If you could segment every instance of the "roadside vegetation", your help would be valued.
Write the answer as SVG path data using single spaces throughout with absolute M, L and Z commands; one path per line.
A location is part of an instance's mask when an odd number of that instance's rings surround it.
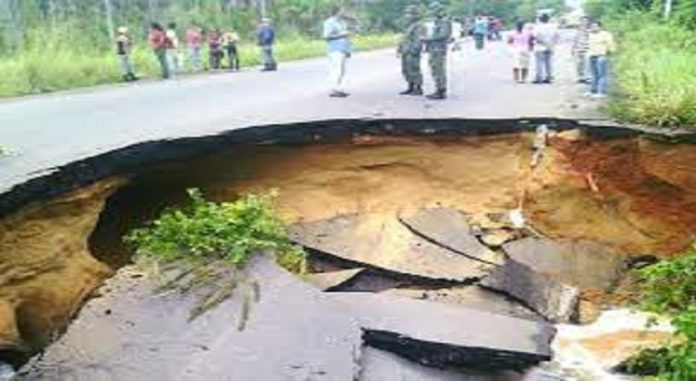
M 58 41 L 48 41 L 41 49 L 33 49 L 8 58 L 0 59 L 0 71 L 4 79 L 0 83 L 0 96 L 12 96 L 32 94 L 119 82 L 122 80 L 117 57 L 109 50 L 91 51 L 87 48 L 78 49 L 67 47 Z M 323 41 L 301 36 L 280 39 L 275 46 L 276 58 L 282 62 L 323 55 L 325 48 Z M 133 57 L 137 75 L 142 78 L 157 79 L 160 71 L 155 56 L 143 40 L 134 48 Z M 396 45 L 397 34 L 379 34 L 358 36 L 353 40 L 356 50 L 372 50 Z M 258 49 L 254 44 L 247 42 L 239 46 L 241 67 L 252 67 L 257 65 L 259 56 Z M 184 60 L 185 67 L 190 67 L 188 61 Z M 182 50 L 182 58 L 187 56 Z
M 241 64 L 248 67 L 256 65 L 259 54 L 255 45 L 255 30 L 262 15 L 272 18 L 277 34 L 276 56 L 281 62 L 321 55 L 325 52 L 324 43 L 320 38 L 322 21 L 328 17 L 330 8 L 335 5 L 344 5 L 353 21 L 351 27 L 355 33 L 354 44 L 359 51 L 396 45 L 397 35 L 402 27 L 402 15 L 407 2 L 400 0 L 278 0 L 274 1 L 208 0 L 5 0 L 0 2 L 0 85 L 0 97 L 40 93 L 121 81 L 119 61 L 115 54 L 114 35 L 116 28 L 123 26 L 128 28 L 134 43 L 133 57 L 137 76 L 155 79 L 159 73 L 156 60 L 148 45 L 147 38 L 149 22 L 156 21 L 164 25 L 176 22 L 179 39 L 183 44 L 186 29 L 197 24 L 206 32 L 214 28 L 236 31 L 240 37 Z M 480 13 L 493 15 L 509 21 L 517 17 L 532 18 L 538 7 L 563 9 L 564 0 L 505 0 L 472 2 L 468 0 L 444 0 L 452 17 L 462 17 Z M 409 3 L 421 5 L 424 12 L 430 0 L 414 0 Z M 208 51 L 204 47 L 203 59 Z
M 671 260 L 663 261 L 640 270 L 638 275 L 641 281 L 641 308 L 647 311 L 669 317 L 676 331 L 671 344 L 663 348 L 644 351 L 627 362 L 628 371 L 647 376 L 649 380 L 670 381 L 683 381 L 696 380 L 696 245 L 689 251 L 677 256 Z
M 250 285 L 251 294 L 247 299 L 258 299 L 258 291 L 253 280 L 247 280 L 244 268 L 255 255 L 274 255 L 277 262 L 290 271 L 301 274 L 305 269 L 305 256 L 303 250 L 290 241 L 284 226 L 273 211 L 274 194 L 247 195 L 234 202 L 218 203 L 206 200 L 199 189 L 189 189 L 188 193 L 191 203 L 188 207 L 165 210 L 159 217 L 146 226 L 132 231 L 124 240 L 135 248 L 137 261 L 151 269 L 151 273 L 158 278 L 163 289 L 173 289 L 185 293 L 203 290 L 203 296 L 191 312 L 191 320 L 229 298 L 240 284 Z
M 614 97 L 609 109 L 612 115 L 624 121 L 652 126 L 669 127 L 696 128 L 696 1 L 676 1 L 674 10 L 669 19 L 665 19 L 663 12 L 663 2 L 658 0 L 594 0 L 587 3 L 589 14 L 594 17 L 603 18 L 609 29 L 618 36 L 619 49 L 614 61 L 613 71 L 615 76 Z

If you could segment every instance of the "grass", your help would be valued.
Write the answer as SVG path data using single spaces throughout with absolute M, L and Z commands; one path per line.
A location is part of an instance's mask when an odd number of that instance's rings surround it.
M 121 77 L 118 59 L 111 51 L 96 52 L 86 49 L 71 49 L 60 46 L 45 46 L 40 50 L 32 49 L 16 56 L 0 58 L 0 73 L 4 79 L 0 83 L 0 97 L 25 95 L 119 82 Z M 275 48 L 276 58 L 282 62 L 324 55 L 325 44 L 320 40 L 312 40 L 298 37 L 279 41 Z M 157 78 L 159 74 L 158 65 L 153 53 L 144 44 L 135 47 L 133 58 L 138 76 L 146 78 Z M 355 36 L 354 43 L 357 50 L 370 50 L 396 45 L 397 36 L 392 34 Z M 241 66 L 248 67 L 257 65 L 259 55 L 257 46 L 248 43 L 240 45 Z
M 609 22 L 610 29 L 616 32 L 619 38 L 619 52 L 615 58 L 616 96 L 609 109 L 614 116 L 621 120 L 659 127 L 677 127 L 696 128 L 696 32 L 673 23 L 667 23 L 657 19 L 650 15 L 637 12 L 623 15 Z
M 691 250 L 677 256 L 673 259 L 657 263 L 640 270 L 638 275 L 641 281 L 641 308 L 645 310 L 670 317 L 676 331 L 673 343 L 665 348 L 645 351 L 628 361 L 628 370 L 643 375 L 649 375 L 651 380 L 670 381 L 685 381 L 696 380 L 696 245 Z

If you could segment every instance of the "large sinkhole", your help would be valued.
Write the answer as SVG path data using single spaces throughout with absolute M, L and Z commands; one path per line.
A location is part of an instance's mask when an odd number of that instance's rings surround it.
M 322 292 L 379 294 L 394 326 L 365 329 L 361 343 L 399 355 L 388 359 L 374 353 L 353 359 L 363 380 L 380 379 L 390 367 L 414 363 L 439 368 L 455 368 L 516 369 L 551 358 L 538 336 L 535 350 L 510 349 L 492 339 L 489 348 L 467 344 L 466 339 L 427 330 L 420 340 L 400 331 L 400 323 L 419 336 L 418 324 L 400 322 L 399 314 L 423 313 L 421 325 L 452 325 L 441 329 L 455 330 L 462 321 L 446 321 L 433 306 L 429 311 L 392 301 L 406 299 L 453 306 L 541 324 L 583 321 L 587 304 L 611 304 L 617 291 L 630 294 L 629 269 L 636 263 L 668 257 L 692 244 L 696 225 L 696 151 L 693 136 L 671 137 L 618 128 L 594 127 L 559 121 L 347 121 L 247 129 L 215 137 L 148 143 L 85 160 L 17 188 L 3 196 L 0 277 L 0 351 L 7 362 L 20 363 L 37 350 L 49 345 L 46 359 L 33 360 L 27 377 L 56 374 L 58 362 L 79 375 L 80 362 L 68 355 L 72 346 L 88 351 L 99 342 L 78 339 L 87 333 L 118 341 L 112 329 L 100 332 L 99 317 L 80 308 L 90 296 L 101 296 L 100 319 L 112 319 L 130 305 L 136 315 L 149 311 L 102 296 L 120 288 L 117 281 L 95 293 L 95 288 L 121 268 L 128 270 L 132 254 L 121 237 L 158 215 L 164 208 L 186 204 L 186 189 L 199 187 L 208 198 L 220 201 L 236 200 L 242 194 L 277 191 L 277 210 L 295 240 L 307 249 L 314 274 L 303 280 Z M 166 320 L 158 306 L 152 307 L 156 319 Z M 143 274 L 115 278 L 139 281 Z M 78 322 L 61 338 L 72 318 Z M 109 368 L 109 352 L 100 353 Z M 79 323 L 82 318 L 90 321 L 89 329 Z M 288 305 L 278 303 L 278 315 Z

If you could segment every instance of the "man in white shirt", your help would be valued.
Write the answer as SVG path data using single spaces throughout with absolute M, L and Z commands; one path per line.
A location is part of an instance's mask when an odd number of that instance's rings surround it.
M 539 19 L 539 22 L 535 25 L 533 34 L 534 40 L 535 63 L 536 73 L 536 77 L 533 83 L 540 84 L 542 83 L 547 84 L 552 82 L 553 78 L 553 53 L 556 45 L 559 39 L 558 29 L 556 25 L 550 23 L 550 16 L 547 14 L 542 14 Z
M 330 90 L 329 96 L 334 97 L 346 97 L 350 94 L 344 88 L 344 82 L 347 60 L 350 56 L 352 51 L 351 44 L 349 39 L 350 35 L 347 24 L 343 16 L 343 10 L 339 7 L 332 8 L 331 17 L 324 22 L 323 29 L 323 37 L 327 43 L 327 52 L 329 63 L 329 68 Z

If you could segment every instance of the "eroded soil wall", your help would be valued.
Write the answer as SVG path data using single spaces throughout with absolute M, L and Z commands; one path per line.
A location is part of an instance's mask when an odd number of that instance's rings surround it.
M 553 238 L 586 239 L 603 243 L 627 255 L 653 254 L 666 257 L 690 245 L 696 231 L 696 170 L 696 147 L 689 143 L 666 143 L 633 134 L 609 139 L 589 138 L 577 131 L 553 132 L 538 168 L 530 168 L 534 137 L 533 132 L 509 132 L 485 136 L 396 136 L 357 134 L 337 142 L 294 145 L 228 145 L 209 155 L 129 170 L 130 183 L 116 179 L 107 179 L 51 200 L 29 205 L 0 220 L 0 349 L 36 348 L 60 330 L 93 289 L 117 267 L 129 262 L 131 251 L 121 243 L 122 235 L 156 215 L 164 207 L 185 202 L 185 188 L 198 187 L 215 200 L 233 200 L 243 193 L 278 190 L 277 210 L 287 223 L 300 220 L 311 221 L 349 213 L 370 213 L 375 219 L 375 228 L 382 228 L 380 218 L 426 207 L 441 206 L 465 211 L 473 223 L 486 228 L 512 209 L 521 206 L 532 225 L 543 234 Z

